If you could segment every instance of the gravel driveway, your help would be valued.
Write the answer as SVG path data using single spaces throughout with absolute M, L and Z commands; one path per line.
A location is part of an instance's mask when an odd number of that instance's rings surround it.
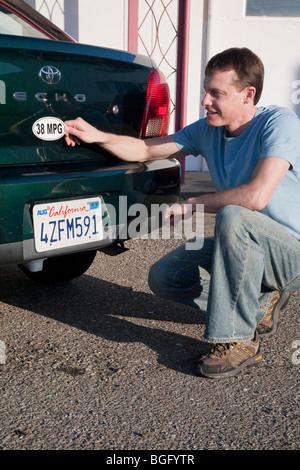
M 299 293 L 294 293 L 287 308 L 282 316 L 278 334 L 263 344 L 264 361 L 259 367 L 249 368 L 235 378 L 217 381 L 196 377 L 193 372 L 193 361 L 210 346 L 201 339 L 204 328 L 204 316 L 193 309 L 157 298 L 148 290 L 147 273 L 153 262 L 181 242 L 177 240 L 133 240 L 125 244 L 130 250 L 113 258 L 99 252 L 92 267 L 84 276 L 65 285 L 44 288 L 29 281 L 17 267 L 1 269 L 0 339 L 5 347 L 5 358 L 0 366 L 1 408 L 0 448 L 6 450 L 91 449 L 104 450 L 168 450 L 193 452 L 197 450 L 299 449 L 299 376 L 300 366 Z M 214 223 L 213 216 L 206 216 L 205 231 L 212 234 Z

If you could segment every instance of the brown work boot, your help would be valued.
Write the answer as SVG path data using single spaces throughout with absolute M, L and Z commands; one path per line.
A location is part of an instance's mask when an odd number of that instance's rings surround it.
M 236 375 L 247 366 L 259 364 L 262 358 L 262 354 L 260 352 L 260 345 L 257 330 L 253 339 L 248 341 L 227 343 L 220 343 L 216 344 L 209 354 L 200 359 L 196 366 L 196 374 L 209 378 L 215 378 L 232 377 Z
M 268 338 L 276 333 L 278 327 L 279 313 L 287 304 L 290 296 L 290 292 L 285 292 L 279 293 L 278 291 L 274 291 L 269 307 L 268 311 L 265 317 L 261 321 L 256 328 L 258 332 L 260 338 Z

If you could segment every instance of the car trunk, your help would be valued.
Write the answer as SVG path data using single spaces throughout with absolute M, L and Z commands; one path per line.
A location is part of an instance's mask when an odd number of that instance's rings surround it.
M 0 124 L 1 129 L 0 142 L 0 167 L 7 166 L 89 161 L 94 160 L 106 162 L 113 159 L 98 147 L 84 146 L 69 149 L 65 144 L 63 136 L 63 121 L 80 117 L 102 130 L 119 134 L 139 136 L 146 100 L 149 76 L 154 67 L 151 61 L 144 57 L 119 51 L 64 42 L 5 36 L 0 36 L 1 51 L 0 64 L 0 101 L 1 105 Z M 22 145 L 22 152 L 17 150 Z

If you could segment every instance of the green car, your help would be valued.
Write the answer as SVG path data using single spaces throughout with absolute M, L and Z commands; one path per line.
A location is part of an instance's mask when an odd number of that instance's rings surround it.
M 143 163 L 125 163 L 96 146 L 84 145 L 71 149 L 64 142 L 64 121 L 79 116 L 102 130 L 144 138 L 167 134 L 169 119 L 169 90 L 164 78 L 150 58 L 125 52 L 79 44 L 26 4 L 20 0 L 0 1 L 0 202 L 0 266 L 18 265 L 33 280 L 45 282 L 62 282 L 81 275 L 90 267 L 98 249 L 112 254 L 122 251 L 124 241 L 130 237 L 127 228 L 132 216 L 129 209 L 138 203 L 147 208 L 151 218 L 151 205 L 176 201 L 180 190 L 180 165 L 176 159 Z

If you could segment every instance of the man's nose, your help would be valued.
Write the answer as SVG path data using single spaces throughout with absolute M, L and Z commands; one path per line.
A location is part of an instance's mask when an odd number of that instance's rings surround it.
M 204 95 L 204 96 L 202 100 L 202 106 L 205 106 L 203 107 L 211 105 L 211 98 L 209 94 L 209 93 L 206 92 Z

